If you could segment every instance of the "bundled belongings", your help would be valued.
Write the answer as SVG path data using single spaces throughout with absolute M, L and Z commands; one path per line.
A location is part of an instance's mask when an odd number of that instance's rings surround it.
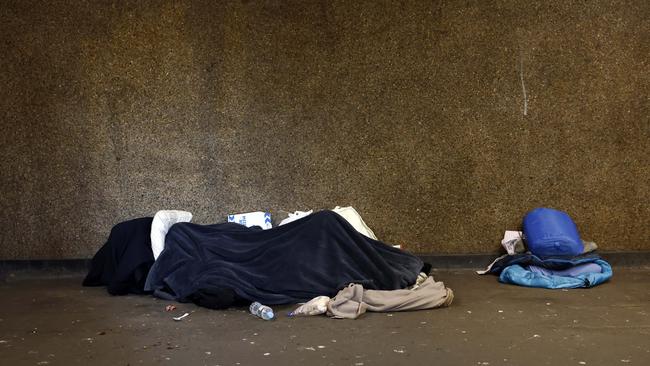
M 523 240 L 530 252 L 522 253 L 515 248 L 519 247 L 518 239 L 507 232 L 505 236 L 509 235 L 515 239 L 508 240 L 504 239 L 502 243 L 509 253 L 496 259 L 485 271 L 478 271 L 479 274 L 491 273 L 498 274 L 500 282 L 530 287 L 536 287 L 553 289 L 566 288 L 593 287 L 609 280 L 613 274 L 611 266 L 594 252 L 595 243 L 581 241 L 576 225 L 565 212 L 546 208 L 538 208 L 528 213 L 523 219 Z
M 610 265 L 595 253 L 588 253 L 583 255 L 571 257 L 555 257 L 541 258 L 531 253 L 504 256 L 493 263 L 486 273 L 499 274 L 499 282 L 529 287 L 535 287 L 553 289 L 576 288 L 584 287 L 589 288 L 605 282 L 611 278 L 613 273 Z
M 164 247 L 155 261 L 152 246 L 152 218 L 131 220 L 115 226 L 108 241 L 96 254 L 84 285 L 108 285 L 111 294 L 140 293 L 153 293 L 156 297 L 183 302 L 191 302 L 210 308 L 224 308 L 234 305 L 243 305 L 255 301 L 270 305 L 303 302 L 318 296 L 332 297 L 350 284 L 357 284 L 368 290 L 400 290 L 415 284 L 421 271 L 428 273 L 429 268 L 417 257 L 361 234 L 342 216 L 332 211 L 321 211 L 287 224 L 268 230 L 231 223 L 200 225 L 187 222 L 190 218 L 185 218 L 172 225 L 165 234 Z
M 523 219 L 523 229 L 524 235 L 528 249 L 534 254 L 542 257 L 549 256 L 573 256 L 581 254 L 583 250 L 583 246 L 576 225 L 567 213 L 557 210 L 546 208 L 538 208 L 529 212 Z

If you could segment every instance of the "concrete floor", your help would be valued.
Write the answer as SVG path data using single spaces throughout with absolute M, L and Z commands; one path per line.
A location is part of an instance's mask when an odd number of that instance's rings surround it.
M 404 313 L 370 313 L 357 320 L 334 320 L 323 316 L 307 318 L 287 318 L 285 314 L 293 307 L 276 307 L 278 319 L 268 322 L 255 318 L 242 309 L 214 311 L 187 304 L 177 304 L 176 315 L 187 311 L 192 314 L 181 322 L 172 321 L 172 314 L 163 310 L 168 303 L 149 296 L 111 297 L 101 288 L 80 288 L 81 276 L 9 276 L 0 286 L 2 309 L 0 316 L 0 365 L 250 365 L 387 365 L 410 364 L 431 365 L 650 365 L 650 270 L 615 269 L 615 275 L 611 282 L 592 289 L 563 291 L 524 288 L 500 284 L 494 276 L 479 276 L 469 271 L 439 271 L 433 275 L 455 290 L 456 298 L 450 308 Z

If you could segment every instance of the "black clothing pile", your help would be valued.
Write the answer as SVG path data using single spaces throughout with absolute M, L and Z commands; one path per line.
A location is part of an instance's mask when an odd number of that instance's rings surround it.
M 152 217 L 146 217 L 123 222 L 114 226 L 105 245 L 96 253 L 91 262 L 91 268 L 83 282 L 83 286 L 106 286 L 109 293 L 113 295 L 122 295 L 130 293 L 140 294 L 144 292 L 144 285 L 150 269 L 154 262 L 154 257 L 152 252 L 150 236 L 152 223 Z

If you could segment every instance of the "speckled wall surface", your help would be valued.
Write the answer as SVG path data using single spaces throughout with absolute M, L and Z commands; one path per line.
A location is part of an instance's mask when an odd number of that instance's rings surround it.
M 650 250 L 650 185 L 649 108 L 650 1 L 515 1 L 222 1 L 112 1 L 3 1 L 0 8 L 1 223 L 0 259 L 49 259 L 90 257 L 103 242 L 113 224 L 129 218 L 152 215 L 160 208 L 190 209 L 199 223 L 223 221 L 227 213 L 270 209 L 278 220 L 283 211 L 353 204 L 380 238 L 420 253 L 491 253 L 497 251 L 503 230 L 518 227 L 523 214 L 538 205 L 566 209 L 576 221 L 584 238 L 596 241 L 603 250 Z

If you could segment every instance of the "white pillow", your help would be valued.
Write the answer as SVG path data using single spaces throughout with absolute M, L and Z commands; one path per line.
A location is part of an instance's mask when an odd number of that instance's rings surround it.
M 181 222 L 190 222 L 192 218 L 192 214 L 186 211 L 172 210 L 161 210 L 156 213 L 153 219 L 152 224 L 150 237 L 154 259 L 157 259 L 160 254 L 163 250 L 165 246 L 165 238 L 167 233 L 173 224 Z

